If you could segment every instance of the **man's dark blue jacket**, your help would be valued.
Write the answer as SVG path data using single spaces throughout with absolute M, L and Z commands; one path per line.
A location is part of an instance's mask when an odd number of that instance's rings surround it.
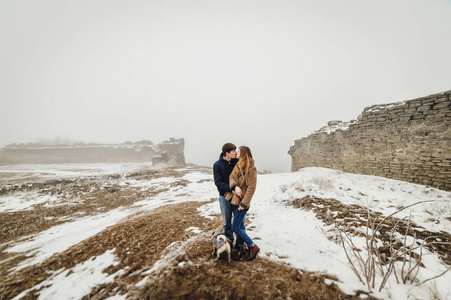
M 238 160 L 239 159 L 233 159 L 229 162 L 223 158 L 223 154 L 221 152 L 219 160 L 214 163 L 213 168 L 214 181 L 221 196 L 230 191 L 229 184 L 229 177 L 234 167 Z

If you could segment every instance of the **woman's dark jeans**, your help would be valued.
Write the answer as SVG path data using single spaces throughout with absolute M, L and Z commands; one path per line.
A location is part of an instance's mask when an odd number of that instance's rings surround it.
M 243 210 L 239 211 L 237 206 L 232 204 L 232 210 L 234 214 L 234 216 L 232 224 L 232 229 L 235 234 L 236 234 L 237 238 L 237 244 L 240 246 L 244 246 L 244 241 L 249 247 L 253 245 L 253 242 L 247 234 L 245 228 L 245 216 L 247 212 L 247 210 Z

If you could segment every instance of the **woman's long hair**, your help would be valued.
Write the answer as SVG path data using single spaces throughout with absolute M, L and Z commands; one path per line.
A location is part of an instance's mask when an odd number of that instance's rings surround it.
M 245 146 L 240 146 L 239 149 L 240 153 L 240 157 L 238 162 L 237 165 L 239 165 L 240 168 L 244 169 L 244 176 L 246 184 L 247 186 L 248 184 L 248 170 L 253 161 L 252 153 L 249 147 Z

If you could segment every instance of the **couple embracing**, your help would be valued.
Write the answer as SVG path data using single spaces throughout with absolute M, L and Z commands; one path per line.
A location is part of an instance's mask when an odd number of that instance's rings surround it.
M 246 233 L 245 224 L 245 216 L 250 206 L 253 195 L 256 189 L 257 179 L 257 170 L 255 166 L 251 151 L 249 147 L 241 146 L 237 149 L 235 145 L 231 143 L 226 143 L 223 147 L 218 161 L 216 161 L 213 167 L 214 178 L 215 184 L 219 192 L 219 201 L 224 223 L 224 233 L 231 245 L 233 245 L 233 232 L 236 236 L 235 246 L 236 248 L 232 253 L 232 258 L 236 260 L 242 259 L 251 260 L 255 258 L 260 249 L 258 247 Z M 232 212 L 234 216 L 232 220 Z

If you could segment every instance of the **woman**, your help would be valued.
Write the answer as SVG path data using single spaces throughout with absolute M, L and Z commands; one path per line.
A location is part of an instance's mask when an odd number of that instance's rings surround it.
M 239 247 L 238 259 L 246 254 L 246 249 L 243 243 L 246 243 L 249 249 L 249 252 L 246 258 L 247 260 L 251 260 L 255 258 L 260 249 L 259 248 L 246 233 L 244 224 L 245 216 L 250 206 L 251 200 L 256 189 L 257 179 L 257 170 L 254 164 L 251 151 L 248 146 L 240 146 L 237 152 L 237 158 L 239 159 L 232 172 L 229 179 L 230 188 L 233 192 L 233 196 L 231 202 L 234 215 L 232 226 L 233 231 L 237 237 L 237 243 Z

